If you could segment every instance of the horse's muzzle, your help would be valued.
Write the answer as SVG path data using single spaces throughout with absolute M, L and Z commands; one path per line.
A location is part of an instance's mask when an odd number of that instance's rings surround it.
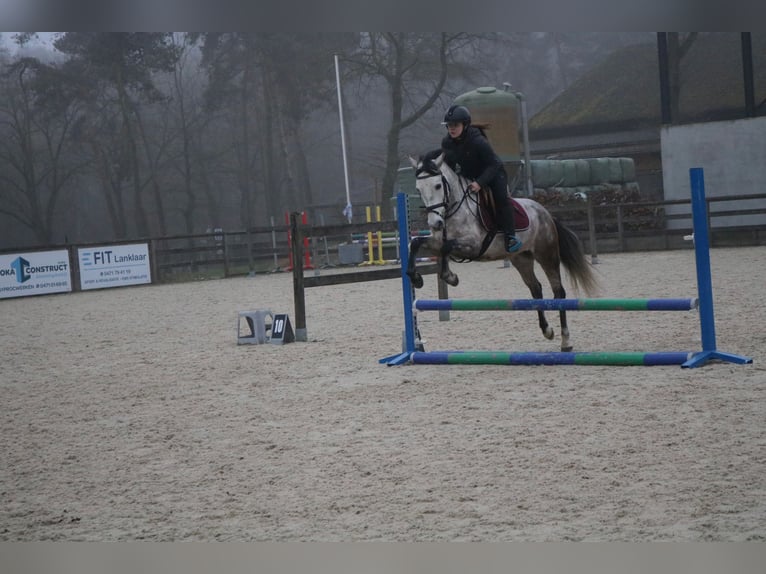
M 444 220 L 440 216 L 433 214 L 429 214 L 428 219 L 428 224 L 430 228 L 436 231 L 441 231 L 444 226 Z

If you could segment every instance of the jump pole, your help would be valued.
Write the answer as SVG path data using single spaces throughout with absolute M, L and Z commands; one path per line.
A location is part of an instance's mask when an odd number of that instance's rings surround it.
M 482 351 L 449 351 L 417 352 L 411 354 L 410 360 L 416 364 L 485 364 L 508 365 L 585 365 L 638 366 L 678 365 L 687 361 L 693 356 L 693 352 L 504 352 Z
M 434 311 L 438 310 L 461 311 L 507 311 L 534 310 L 553 311 L 557 310 L 574 311 L 686 311 L 696 309 L 698 305 L 698 299 L 694 298 L 684 299 L 620 299 L 594 298 L 592 299 L 524 299 L 508 300 L 502 299 L 480 300 L 447 299 L 439 300 L 414 300 L 414 307 L 415 311 Z

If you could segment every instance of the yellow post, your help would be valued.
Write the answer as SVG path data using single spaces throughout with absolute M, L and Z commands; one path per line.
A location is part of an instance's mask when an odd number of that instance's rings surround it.
M 383 259 L 383 250 L 382 231 L 377 231 L 378 249 L 378 260 L 375 262 L 378 264 L 385 264 L 385 261 Z M 376 221 L 379 222 L 381 221 L 381 209 L 380 205 L 376 205 Z
M 374 260 L 373 251 L 373 242 L 372 240 L 373 236 L 371 231 L 367 231 L 368 255 L 368 261 L 362 263 L 361 265 L 372 265 Z M 365 210 L 366 214 L 366 222 L 368 223 L 372 222 L 371 210 L 370 206 L 366 206 Z

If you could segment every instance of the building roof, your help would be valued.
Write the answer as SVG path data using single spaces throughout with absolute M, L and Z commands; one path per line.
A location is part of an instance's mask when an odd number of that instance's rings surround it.
M 627 156 L 648 153 L 657 153 L 660 149 L 660 125 L 656 127 L 632 130 L 597 132 L 581 135 L 566 135 L 559 137 L 552 137 L 545 139 L 530 139 L 530 150 L 533 156 L 543 156 L 549 159 L 553 159 L 560 155 L 567 158 L 608 156 L 618 154 Z
M 661 108 L 657 43 L 627 46 L 615 52 L 580 78 L 531 118 L 529 124 L 531 147 L 543 147 L 547 149 L 556 148 L 555 140 L 578 140 L 577 147 L 586 142 L 581 137 L 593 140 L 588 145 L 599 146 L 610 145 L 614 139 L 623 140 L 632 132 L 655 133 L 658 139 L 661 122 Z M 740 33 L 700 33 L 681 62 L 680 116 L 676 123 L 686 123 L 740 118 L 745 116 L 744 84 Z M 766 115 L 766 33 L 752 33 L 753 69 L 757 115 Z

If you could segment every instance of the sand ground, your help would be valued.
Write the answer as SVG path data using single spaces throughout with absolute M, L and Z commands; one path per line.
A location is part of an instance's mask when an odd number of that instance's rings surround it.
M 766 247 L 742 247 L 711 250 L 718 348 L 754 358 L 751 365 L 711 364 L 703 368 L 647 367 L 383 366 L 378 359 L 401 351 L 402 305 L 399 279 L 306 290 L 308 342 L 283 345 L 236 345 L 237 311 L 266 308 L 293 316 L 292 276 L 281 274 L 181 284 L 138 287 L 0 301 L 1 393 L 0 539 L 8 541 L 215 541 L 562 541 L 735 541 L 766 540 L 766 309 L 761 300 L 766 279 Z M 593 313 L 569 313 L 574 350 L 700 350 L 698 313 Z M 560 342 L 544 340 L 531 313 L 452 313 L 450 322 L 422 313 L 418 321 L 428 349 L 556 351 Z M 689 251 L 601 255 L 597 268 L 604 297 L 688 297 L 697 295 L 693 252 Z M 462 281 L 449 295 L 464 298 L 528 298 L 517 272 L 491 261 L 454 266 Z M 427 276 L 419 297 L 437 297 L 435 276 Z

